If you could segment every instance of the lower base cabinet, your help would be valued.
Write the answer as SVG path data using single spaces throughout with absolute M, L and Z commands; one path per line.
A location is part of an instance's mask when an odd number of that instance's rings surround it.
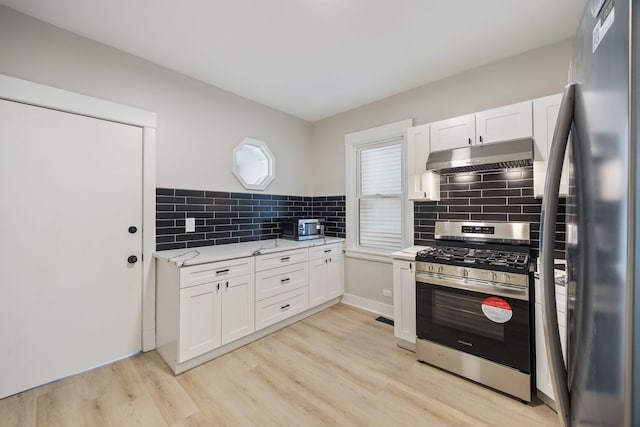
M 344 265 L 342 253 L 342 243 L 331 243 L 308 248 L 287 250 L 260 255 L 188 266 L 179 266 L 175 263 L 159 259 L 156 264 L 156 324 L 157 350 L 174 372 L 179 373 L 212 359 L 287 325 L 293 317 L 298 320 L 313 312 L 312 307 L 317 307 L 316 312 L 337 301 L 344 291 Z
M 180 290 L 180 331 L 178 364 L 254 332 L 254 283 L 253 275 L 246 275 L 214 283 L 209 283 Z
M 393 290 L 394 312 L 394 335 L 398 340 L 398 345 L 402 347 L 415 351 L 416 335 L 416 302 L 415 261 L 397 260 L 393 260 Z
M 313 307 L 340 296 L 344 293 L 344 259 L 342 253 L 342 247 L 340 243 L 339 245 L 330 245 L 310 249 L 309 277 L 309 307 Z
M 539 279 L 535 279 L 535 305 L 534 309 L 535 321 L 536 357 L 536 387 L 538 391 L 538 395 L 547 405 L 555 407 L 555 397 L 552 387 L 544 337 L 542 311 L 542 307 L 540 299 L 540 283 Z M 566 340 L 567 336 L 566 323 L 566 289 L 562 286 L 556 286 L 556 299 L 558 322 L 562 350 L 566 365 Z
M 179 322 L 181 326 L 178 349 L 178 363 L 185 361 L 218 347 L 221 341 L 220 318 L 220 302 L 218 285 L 210 283 L 196 286 L 180 290 Z

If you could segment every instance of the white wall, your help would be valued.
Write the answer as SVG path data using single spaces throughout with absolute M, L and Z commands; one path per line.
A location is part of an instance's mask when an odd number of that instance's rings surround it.
M 418 125 L 473 112 L 560 92 L 566 83 L 572 42 L 568 40 L 465 72 L 320 121 L 313 124 L 314 195 L 345 194 L 344 141 L 345 134 L 414 117 L 414 124 Z
M 566 84 L 572 43 L 568 40 L 483 66 L 353 110 L 313 123 L 314 194 L 345 194 L 345 157 L 344 138 L 345 134 L 414 117 L 414 124 L 417 125 L 560 92 Z M 382 290 L 392 288 L 392 264 L 346 258 L 346 292 L 381 303 L 392 304 L 392 298 L 382 296 Z
M 247 136 L 266 141 L 276 158 L 276 179 L 264 192 L 274 194 L 311 195 L 311 125 L 307 122 L 153 64 L 149 62 L 63 30 L 4 7 L 0 6 L 0 73 L 156 112 L 157 116 L 157 185 L 162 187 L 230 191 L 245 191 L 231 172 L 232 148 Z

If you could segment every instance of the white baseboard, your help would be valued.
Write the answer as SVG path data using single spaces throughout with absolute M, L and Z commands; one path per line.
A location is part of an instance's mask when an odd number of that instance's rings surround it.
M 362 297 L 352 294 L 345 293 L 342 297 L 342 303 L 349 305 L 372 312 L 383 316 L 390 319 L 393 319 L 393 305 L 382 303 L 381 302 Z

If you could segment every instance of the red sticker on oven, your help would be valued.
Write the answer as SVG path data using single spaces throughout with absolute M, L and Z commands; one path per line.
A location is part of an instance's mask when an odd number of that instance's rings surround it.
M 507 301 L 501 298 L 497 297 L 489 297 L 484 299 L 481 306 L 484 314 L 488 319 L 496 323 L 505 323 L 509 321 L 512 317 L 513 313 L 511 307 Z

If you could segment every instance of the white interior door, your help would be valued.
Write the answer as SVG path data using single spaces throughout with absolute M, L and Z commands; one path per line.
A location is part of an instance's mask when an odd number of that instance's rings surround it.
M 76 373 L 141 350 L 142 229 L 142 128 L 135 127 L 8 101 L 0 100 L 0 189 L 4 201 L 0 216 L 0 387 L 0 398 Z M 131 254 L 139 258 L 133 265 L 127 261 Z M 138 230 L 133 234 L 127 230 L 134 225 Z

